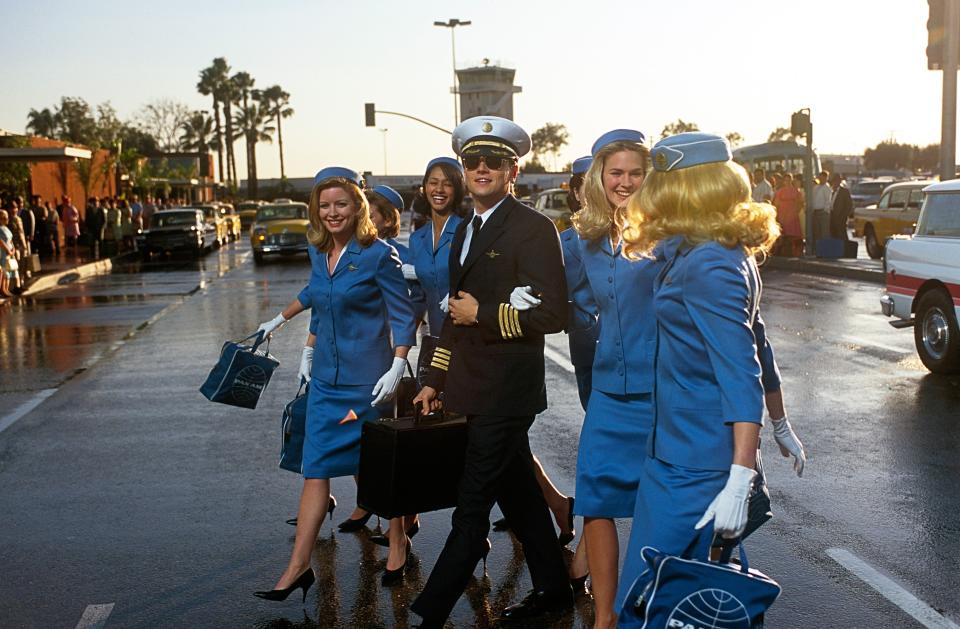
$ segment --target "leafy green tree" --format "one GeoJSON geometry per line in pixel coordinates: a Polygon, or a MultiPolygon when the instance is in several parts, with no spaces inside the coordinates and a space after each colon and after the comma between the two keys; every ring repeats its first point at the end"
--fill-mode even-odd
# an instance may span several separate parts
{"type": "Polygon", "coordinates": [[[273,117],[277,132],[280,162],[281,180],[282,182],[286,180],[284,161],[283,141],[281,119],[290,117],[294,114],[294,110],[288,106],[289,104],[290,94],[286,92],[278,85],[273,85],[265,90],[253,92],[255,96],[263,104],[273,117]]]}
{"type": "MultiPolygon", "coordinates": [[[[27,188],[30,177],[29,164],[22,162],[10,162],[8,163],[0,163],[0,191],[13,195],[27,196],[27,188]]],[[[25,137],[10,135],[12,136],[0,136],[0,148],[26,148],[29,144],[29,140],[25,137]]]]}
{"type": "Polygon", "coordinates": [[[735,148],[743,143],[743,139],[742,135],[737,132],[730,132],[725,136],[731,147],[735,148]]]}
{"type": "Polygon", "coordinates": [[[225,144],[221,120],[220,106],[224,103],[219,99],[221,83],[227,80],[230,68],[225,59],[221,57],[213,59],[212,65],[200,71],[200,80],[197,84],[196,88],[201,95],[212,97],[213,101],[214,122],[217,136],[218,170],[221,182],[225,179],[224,160],[224,148],[225,144]]]}
{"type": "Polygon", "coordinates": [[[54,112],[47,108],[41,110],[31,109],[27,116],[28,122],[26,126],[26,130],[36,136],[51,138],[54,137],[56,130],[56,121],[54,112]]]}
{"type": "Polygon", "coordinates": [[[84,99],[77,97],[62,97],[60,105],[56,109],[54,116],[55,126],[55,135],[57,139],[67,142],[89,146],[98,141],[97,123],[90,106],[84,99]]]}
{"type": "Polygon", "coordinates": [[[666,124],[661,132],[661,139],[680,133],[696,131],[700,130],[698,124],[684,121],[678,118],[676,122],[666,124]]]}
{"type": "Polygon", "coordinates": [[[234,123],[244,134],[248,150],[248,166],[247,193],[249,198],[254,199],[258,198],[258,181],[256,157],[256,146],[258,142],[272,142],[272,134],[276,129],[270,125],[271,117],[271,112],[264,106],[254,101],[245,107],[241,106],[236,113],[234,123]]]}
{"type": "MultiPolygon", "coordinates": [[[[234,89],[234,105],[241,107],[245,110],[249,110],[249,103],[251,92],[255,84],[255,80],[249,73],[241,71],[234,74],[230,80],[234,89]]],[[[254,178],[252,171],[251,162],[256,157],[251,157],[251,144],[249,136],[248,129],[240,127],[237,137],[243,137],[245,142],[247,174],[248,181],[254,178]]],[[[234,116],[235,123],[238,116],[234,116]]]]}
{"type": "Polygon", "coordinates": [[[206,154],[211,147],[215,147],[217,140],[214,130],[214,121],[206,115],[206,112],[194,112],[187,120],[182,123],[180,128],[179,145],[180,150],[195,152],[206,154]]]}
{"type": "Polygon", "coordinates": [[[543,173],[547,172],[545,166],[540,162],[538,157],[534,154],[521,168],[522,173],[543,173]]]}
{"type": "Polygon", "coordinates": [[[555,170],[559,153],[562,149],[568,143],[569,135],[565,125],[558,123],[546,123],[544,126],[534,131],[531,137],[534,156],[539,163],[543,163],[543,159],[547,154],[552,155],[552,162],[555,170]]]}
{"type": "Polygon", "coordinates": [[[912,170],[914,158],[917,147],[907,144],[901,144],[891,140],[879,143],[876,147],[866,149],[864,153],[864,165],[867,170],[912,170]]]}
{"type": "Polygon", "coordinates": [[[185,105],[170,99],[163,98],[152,101],[143,106],[136,116],[136,126],[144,132],[149,134],[156,138],[160,149],[165,152],[172,152],[177,150],[179,143],[178,135],[184,122],[188,120],[191,114],[190,109],[185,105]]]}
{"type": "Polygon", "coordinates": [[[796,141],[796,136],[792,134],[790,129],[786,127],[778,127],[769,134],[767,142],[786,141],[796,141]]]}

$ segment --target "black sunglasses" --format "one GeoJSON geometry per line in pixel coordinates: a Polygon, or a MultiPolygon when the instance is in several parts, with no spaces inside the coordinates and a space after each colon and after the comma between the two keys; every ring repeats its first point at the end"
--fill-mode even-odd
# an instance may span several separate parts
{"type": "Polygon", "coordinates": [[[497,156],[490,156],[475,155],[471,156],[463,156],[462,161],[464,168],[468,170],[475,170],[479,167],[481,160],[485,163],[487,167],[493,170],[500,170],[506,162],[512,165],[513,159],[509,158],[497,156]]]}

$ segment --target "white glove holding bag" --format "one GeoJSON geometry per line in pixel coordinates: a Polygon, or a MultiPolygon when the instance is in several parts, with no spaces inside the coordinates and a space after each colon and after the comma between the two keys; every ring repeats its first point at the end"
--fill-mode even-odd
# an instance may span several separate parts
{"type": "Polygon", "coordinates": [[[698,531],[712,520],[714,521],[714,532],[724,538],[731,539],[738,537],[742,534],[746,527],[748,515],[747,503],[753,480],[756,475],[756,471],[733,463],[726,485],[713,500],[700,520],[695,526],[698,531]]]}
{"type": "Polygon", "coordinates": [[[788,457],[792,455],[794,458],[794,469],[798,477],[802,477],[806,459],[806,455],[803,445],[795,434],[789,421],[786,417],[778,419],[772,419],[775,439],[783,456],[788,457]]]}
{"type": "Polygon", "coordinates": [[[511,306],[517,310],[523,311],[538,307],[542,303],[541,299],[537,298],[534,294],[532,287],[527,286],[517,287],[511,292],[509,301],[511,306]]]}
{"type": "Polygon", "coordinates": [[[311,371],[314,352],[314,347],[309,346],[305,346],[302,351],[298,373],[299,378],[309,383],[311,379],[311,371]]]}
{"type": "Polygon", "coordinates": [[[440,308],[445,314],[449,313],[449,303],[448,305],[449,298],[449,293],[438,303],[440,308]]]}
{"type": "Polygon", "coordinates": [[[391,399],[394,395],[404,372],[407,362],[405,358],[394,357],[392,365],[388,371],[380,378],[372,390],[373,400],[370,406],[376,406],[391,399]]]}
{"type": "Polygon", "coordinates": [[[402,264],[401,269],[404,279],[413,281],[418,279],[414,265],[410,264],[402,264]]]}
{"type": "Polygon", "coordinates": [[[261,324],[258,329],[258,333],[263,332],[264,337],[268,336],[282,327],[288,320],[280,312],[277,316],[270,320],[261,324]]]}

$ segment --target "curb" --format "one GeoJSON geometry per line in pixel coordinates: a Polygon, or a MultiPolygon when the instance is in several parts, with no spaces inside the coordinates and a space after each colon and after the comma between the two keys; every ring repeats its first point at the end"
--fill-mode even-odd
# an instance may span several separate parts
{"type": "Polygon", "coordinates": [[[860,268],[819,259],[789,258],[772,256],[767,259],[762,268],[767,268],[851,279],[880,284],[885,284],[885,273],[880,269],[860,268]]]}
{"type": "Polygon", "coordinates": [[[81,265],[65,270],[43,275],[33,282],[21,293],[18,297],[29,297],[58,286],[68,284],[86,277],[108,273],[112,270],[114,261],[125,257],[130,254],[122,254],[122,255],[81,265]]]}

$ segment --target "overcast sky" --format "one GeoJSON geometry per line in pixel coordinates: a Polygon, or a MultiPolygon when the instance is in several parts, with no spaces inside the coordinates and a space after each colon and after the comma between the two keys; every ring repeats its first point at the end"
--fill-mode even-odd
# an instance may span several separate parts
{"type": "MultiPolygon", "coordinates": [[[[479,65],[483,57],[516,69],[515,120],[531,132],[548,121],[565,124],[571,137],[560,164],[585,154],[598,135],[615,127],[638,128],[656,139],[665,124],[680,118],[719,133],[739,132],[749,144],[763,142],[774,128],[788,125],[791,111],[811,107],[816,146],[821,153],[856,153],[892,136],[903,142],[926,144],[939,142],[942,74],[925,69],[927,3],[922,0],[692,1],[561,2],[555,1],[298,1],[294,0],[207,2],[172,0],[151,4],[102,0],[3,0],[0,6],[1,129],[23,132],[29,108],[53,107],[63,95],[82,97],[93,105],[109,100],[124,119],[152,100],[169,97],[195,109],[211,108],[211,101],[195,92],[198,74],[216,56],[225,56],[234,70],[251,72],[260,88],[278,83],[290,93],[295,116],[283,122],[287,176],[309,176],[325,165],[340,164],[381,174],[384,167],[383,134],[363,124],[363,103],[411,114],[448,128],[453,124],[450,30],[432,24],[453,17],[474,22],[456,30],[458,68],[479,65]]],[[[431,157],[452,154],[448,136],[409,120],[380,116],[378,126],[385,129],[388,174],[419,174],[431,157]]],[[[280,175],[276,143],[257,147],[260,177],[280,175]]],[[[245,172],[242,147],[236,147],[240,174],[245,172]]]]}

